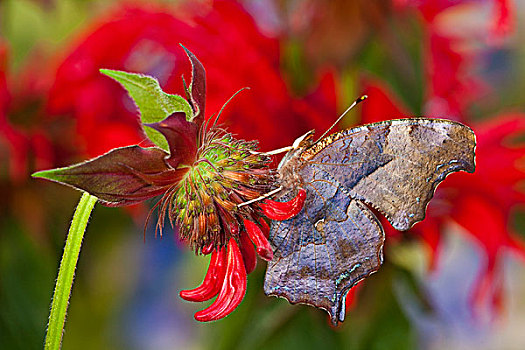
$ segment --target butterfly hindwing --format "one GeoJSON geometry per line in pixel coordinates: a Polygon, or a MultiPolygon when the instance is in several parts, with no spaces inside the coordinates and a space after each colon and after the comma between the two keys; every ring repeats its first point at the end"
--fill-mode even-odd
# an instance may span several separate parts
{"type": "Polygon", "coordinates": [[[293,218],[280,222],[275,220],[272,224],[270,238],[275,249],[274,258],[268,265],[265,284],[265,293],[269,295],[283,296],[292,303],[307,303],[328,310],[334,324],[345,319],[344,299],[348,289],[360,280],[378,269],[381,263],[384,237],[381,226],[372,212],[361,203],[352,199],[321,170],[305,167],[305,176],[308,182],[306,186],[307,199],[301,212],[293,218]]]}
{"type": "MultiPolygon", "coordinates": [[[[475,137],[470,129],[458,123],[436,119],[415,118],[383,122],[346,130],[328,136],[301,153],[302,161],[296,170],[303,182],[296,185],[303,187],[307,192],[306,202],[301,212],[289,220],[271,222],[270,239],[275,251],[274,258],[268,265],[265,282],[265,294],[285,297],[292,303],[307,303],[324,309],[330,313],[333,324],[344,319],[344,299],[347,291],[361,279],[376,271],[382,262],[383,230],[377,219],[365,203],[379,209],[397,230],[405,230],[424,218],[426,206],[432,197],[436,186],[451,172],[462,170],[474,172],[474,159],[475,137]]],[[[280,199],[289,200],[293,195],[291,190],[280,199]]]]}

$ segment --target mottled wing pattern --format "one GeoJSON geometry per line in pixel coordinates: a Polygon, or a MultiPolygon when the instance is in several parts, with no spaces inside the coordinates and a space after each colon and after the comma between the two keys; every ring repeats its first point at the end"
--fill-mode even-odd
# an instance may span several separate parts
{"type": "Polygon", "coordinates": [[[450,172],[461,171],[473,172],[475,167],[475,136],[471,129],[461,124],[445,120],[421,118],[412,118],[376,123],[342,131],[331,135],[303,153],[303,157],[308,165],[312,165],[326,172],[345,188],[352,198],[361,200],[381,211],[397,230],[406,230],[424,218],[426,206],[432,197],[437,186],[450,172]]]}
{"type": "Polygon", "coordinates": [[[345,318],[345,297],[348,290],[358,281],[378,269],[382,261],[382,250],[384,238],[382,227],[373,213],[360,202],[351,199],[338,184],[328,177],[325,172],[314,168],[308,168],[311,172],[305,172],[306,181],[307,199],[301,212],[295,217],[285,221],[272,221],[270,237],[275,252],[273,260],[268,264],[264,288],[266,294],[285,297],[292,303],[307,303],[324,309],[330,313],[334,325],[345,318]]]}
{"type": "MultiPolygon", "coordinates": [[[[382,262],[383,231],[374,215],[363,203],[369,204],[382,212],[396,229],[405,230],[424,218],[426,206],[431,198],[437,185],[451,172],[462,170],[474,172],[474,159],[475,137],[470,129],[460,124],[443,120],[419,118],[383,122],[346,130],[330,135],[302,153],[304,162],[298,171],[303,180],[303,186],[307,191],[307,199],[303,209],[296,217],[285,221],[272,223],[270,238],[275,250],[274,258],[268,265],[265,283],[265,294],[285,297],[292,303],[306,303],[328,310],[334,324],[344,320],[344,299],[347,291],[361,279],[376,271],[382,262]]],[[[288,193],[283,200],[292,195],[288,193]]]]}

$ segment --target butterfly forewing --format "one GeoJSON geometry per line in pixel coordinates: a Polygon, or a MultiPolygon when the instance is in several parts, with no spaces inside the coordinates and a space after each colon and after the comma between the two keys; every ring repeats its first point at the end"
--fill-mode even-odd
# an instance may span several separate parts
{"type": "Polygon", "coordinates": [[[331,135],[303,153],[304,164],[313,164],[328,173],[344,187],[352,198],[361,200],[380,210],[397,230],[406,230],[424,218],[426,206],[432,197],[436,187],[449,173],[461,170],[473,173],[475,165],[474,160],[475,136],[471,129],[461,124],[445,120],[417,118],[387,121],[346,130],[331,135]]]}
{"type": "MultiPolygon", "coordinates": [[[[307,303],[327,310],[335,324],[344,319],[344,297],[347,291],[361,279],[376,271],[382,262],[383,233],[380,224],[365,203],[379,209],[397,230],[405,230],[424,218],[426,207],[437,185],[451,172],[462,170],[470,172],[474,171],[475,136],[469,128],[458,123],[435,119],[415,118],[383,122],[346,130],[330,135],[301,153],[302,160],[296,170],[302,181],[296,185],[306,189],[307,197],[303,210],[294,218],[281,222],[272,222],[270,238],[275,250],[274,258],[268,265],[265,284],[266,294],[282,296],[294,303],[307,303]]],[[[293,195],[292,190],[281,198],[285,200],[293,195]]]]}

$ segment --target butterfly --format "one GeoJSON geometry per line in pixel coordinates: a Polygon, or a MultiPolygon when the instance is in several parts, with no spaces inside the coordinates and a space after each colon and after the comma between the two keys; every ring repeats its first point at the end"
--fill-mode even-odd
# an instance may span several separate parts
{"type": "Polygon", "coordinates": [[[471,129],[459,123],[443,119],[412,118],[386,121],[347,129],[313,141],[313,131],[296,140],[292,148],[283,158],[278,167],[280,189],[278,201],[286,201],[293,197],[300,188],[306,190],[306,200],[299,214],[287,220],[271,222],[270,240],[275,257],[268,263],[264,286],[265,295],[285,297],[291,304],[302,303],[327,310],[334,325],[345,320],[345,297],[350,288],[379,269],[383,260],[384,231],[372,208],[382,213],[395,229],[405,231],[424,218],[426,208],[438,185],[448,174],[458,171],[475,172],[475,135],[471,129]]]}

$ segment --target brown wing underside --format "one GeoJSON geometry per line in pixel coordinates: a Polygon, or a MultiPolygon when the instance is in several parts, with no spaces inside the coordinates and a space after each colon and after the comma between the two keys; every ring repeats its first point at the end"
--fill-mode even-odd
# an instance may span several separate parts
{"type": "Polygon", "coordinates": [[[460,171],[475,172],[475,136],[471,129],[459,123],[446,120],[422,118],[412,118],[382,122],[342,131],[331,135],[303,153],[305,166],[314,165],[332,175],[341,185],[345,187],[352,198],[364,201],[381,211],[397,230],[406,230],[424,218],[426,206],[432,197],[437,186],[450,173],[460,171]]]}
{"type": "Polygon", "coordinates": [[[289,220],[272,223],[270,238],[275,251],[274,258],[268,265],[265,282],[265,294],[284,297],[292,303],[304,303],[325,309],[330,314],[334,324],[344,320],[344,299],[347,291],[361,279],[376,271],[382,262],[383,233],[381,227],[370,210],[362,202],[366,203],[381,211],[397,230],[405,230],[424,218],[426,206],[432,197],[436,187],[449,173],[461,170],[474,172],[475,136],[469,128],[458,123],[436,119],[414,118],[372,124],[335,133],[320,141],[301,155],[305,163],[299,170],[307,196],[305,207],[297,216],[289,220]]]}

